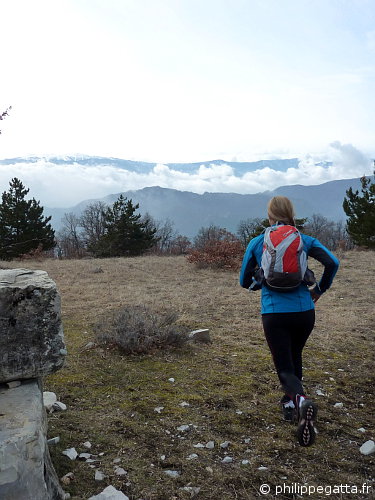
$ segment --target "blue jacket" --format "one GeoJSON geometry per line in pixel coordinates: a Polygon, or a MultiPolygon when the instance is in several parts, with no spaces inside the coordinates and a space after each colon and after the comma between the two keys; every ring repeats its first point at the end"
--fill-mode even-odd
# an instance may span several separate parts
{"type": "MultiPolygon", "coordinates": [[[[289,312],[300,312],[313,309],[314,305],[308,288],[306,284],[301,284],[295,291],[285,292],[278,292],[270,289],[263,285],[261,292],[261,314],[289,312]]],[[[324,271],[320,280],[315,290],[316,293],[322,294],[330,287],[339,266],[339,261],[332,253],[315,238],[301,233],[306,253],[320,262],[324,267],[324,271]]],[[[240,275],[240,283],[242,287],[249,288],[252,283],[255,271],[260,265],[263,251],[264,233],[250,240],[243,259],[240,275]]]]}

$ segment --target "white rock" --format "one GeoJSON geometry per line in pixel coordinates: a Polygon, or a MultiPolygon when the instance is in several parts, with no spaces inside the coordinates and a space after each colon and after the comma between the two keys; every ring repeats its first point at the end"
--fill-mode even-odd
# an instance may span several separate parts
{"type": "Polygon", "coordinates": [[[198,458],[198,455],[195,453],[191,454],[187,457],[187,460],[193,460],[198,458]]]}
{"type": "Polygon", "coordinates": [[[63,411],[67,410],[67,406],[63,403],[59,401],[57,401],[52,405],[52,409],[55,411],[63,411]]]}
{"type": "Polygon", "coordinates": [[[190,405],[190,404],[184,401],[180,403],[179,406],[184,407],[189,407],[190,405]]]}
{"type": "Polygon", "coordinates": [[[227,456],[220,462],[227,464],[227,463],[231,463],[233,462],[233,458],[229,456],[227,456]]]}
{"type": "Polygon", "coordinates": [[[224,449],[229,448],[227,447],[231,444],[230,443],[229,441],[224,441],[224,442],[220,444],[220,447],[224,449]]]}
{"type": "Polygon", "coordinates": [[[366,431],[366,429],[362,427],[356,430],[360,431],[358,432],[365,433],[366,431]]]}
{"type": "Polygon", "coordinates": [[[337,408],[343,408],[343,406],[344,406],[342,402],[338,402],[334,404],[334,407],[337,408]]]}
{"type": "Polygon", "coordinates": [[[187,486],[179,488],[180,490],[185,491],[189,493],[190,493],[191,498],[192,498],[197,495],[200,491],[200,487],[196,487],[187,486]]]}
{"type": "Polygon", "coordinates": [[[175,381],[176,380],[172,377],[168,379],[169,382],[174,383],[175,381]]]}
{"type": "Polygon", "coordinates": [[[47,444],[50,445],[54,445],[59,443],[60,441],[60,437],[58,436],[47,440],[47,444]]]}
{"type": "Polygon", "coordinates": [[[121,467],[116,467],[115,470],[115,474],[118,476],[123,476],[127,474],[127,471],[125,470],[121,467]]]}
{"type": "Polygon", "coordinates": [[[180,472],[173,470],[165,470],[164,473],[168,476],[172,478],[176,478],[180,476],[180,472]]]}
{"type": "Polygon", "coordinates": [[[209,329],[199,329],[193,331],[188,335],[189,339],[195,342],[207,343],[211,343],[211,339],[209,333],[209,329]]]}
{"type": "Polygon", "coordinates": [[[325,394],[322,390],[318,389],[317,388],[316,393],[318,396],[325,396],[325,394]]]}
{"type": "Polygon", "coordinates": [[[10,389],[18,387],[21,385],[21,381],[17,380],[15,381],[7,382],[7,384],[6,384],[8,387],[10,389]]]}
{"type": "Polygon", "coordinates": [[[212,449],[216,446],[215,445],[214,441],[210,441],[206,443],[205,447],[208,449],[212,449]]]}
{"type": "Polygon", "coordinates": [[[92,444],[88,441],[87,441],[83,443],[83,446],[86,448],[90,449],[92,446],[92,444]]]}
{"type": "Polygon", "coordinates": [[[91,497],[87,500],[129,500],[129,497],[127,496],[123,493],[115,488],[111,485],[107,487],[99,494],[91,497]]]}
{"type": "Polygon", "coordinates": [[[161,412],[164,408],[165,407],[162,406],[154,408],[154,411],[160,414],[161,412]]]}
{"type": "Polygon", "coordinates": [[[193,445],[193,447],[198,448],[205,448],[205,445],[201,443],[196,443],[198,444],[193,445]]]}
{"type": "Polygon", "coordinates": [[[243,465],[247,465],[251,462],[248,460],[242,460],[241,464],[243,465]]]}
{"type": "Polygon", "coordinates": [[[360,452],[364,455],[369,455],[373,453],[375,453],[375,442],[372,440],[367,440],[360,448],[360,452]]]}
{"type": "Polygon", "coordinates": [[[78,454],[75,448],[73,447],[74,448],[70,448],[63,451],[62,454],[66,456],[72,460],[75,460],[77,458],[78,454]]]}
{"type": "Polygon", "coordinates": [[[51,411],[53,406],[57,401],[57,398],[55,393],[47,391],[43,392],[43,403],[46,410],[51,411]]]}
{"type": "Polygon", "coordinates": [[[181,432],[185,432],[189,430],[190,428],[190,426],[188,425],[182,425],[178,427],[177,426],[177,430],[181,432]]]}
{"type": "Polygon", "coordinates": [[[102,472],[103,471],[97,470],[95,472],[95,479],[96,481],[100,481],[104,480],[105,476],[106,477],[104,473],[102,472]]]}

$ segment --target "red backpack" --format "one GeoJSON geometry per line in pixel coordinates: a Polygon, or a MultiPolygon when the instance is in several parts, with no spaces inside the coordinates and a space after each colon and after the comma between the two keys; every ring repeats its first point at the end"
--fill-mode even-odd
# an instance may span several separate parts
{"type": "Polygon", "coordinates": [[[290,225],[277,225],[265,229],[263,251],[261,262],[261,273],[263,278],[263,282],[269,288],[275,291],[286,292],[295,290],[304,282],[308,285],[315,284],[315,279],[312,272],[307,267],[307,255],[304,249],[302,237],[297,228],[290,225]]]}

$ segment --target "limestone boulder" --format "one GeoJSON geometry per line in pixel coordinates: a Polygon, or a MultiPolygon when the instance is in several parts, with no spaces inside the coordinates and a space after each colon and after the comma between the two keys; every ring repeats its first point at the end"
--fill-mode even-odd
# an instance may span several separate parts
{"type": "Polygon", "coordinates": [[[0,270],[0,383],[17,380],[41,377],[54,372],[62,366],[66,355],[60,311],[60,297],[57,290],[56,285],[46,272],[38,270],[16,269],[0,270]]]}
{"type": "Polygon", "coordinates": [[[50,458],[46,437],[47,431],[47,419],[42,399],[42,392],[39,381],[35,379],[24,381],[18,387],[10,389],[3,385],[0,390],[0,500],[58,500],[63,499],[65,495],[59,483],[50,458]]]}

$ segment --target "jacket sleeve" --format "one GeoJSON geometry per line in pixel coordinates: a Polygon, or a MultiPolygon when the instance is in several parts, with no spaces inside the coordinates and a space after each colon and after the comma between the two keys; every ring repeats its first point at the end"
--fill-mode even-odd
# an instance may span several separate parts
{"type": "Polygon", "coordinates": [[[312,244],[308,252],[308,256],[310,256],[319,261],[324,267],[323,274],[318,284],[318,289],[315,291],[320,294],[324,293],[325,291],[329,289],[335,276],[339,266],[339,260],[323,245],[317,239],[313,238],[312,244]]]}
{"type": "Polygon", "coordinates": [[[249,288],[252,283],[252,279],[257,268],[259,267],[257,262],[256,257],[254,252],[256,247],[259,242],[259,236],[250,241],[247,248],[243,258],[242,265],[240,273],[240,285],[245,288],[249,288]]]}

